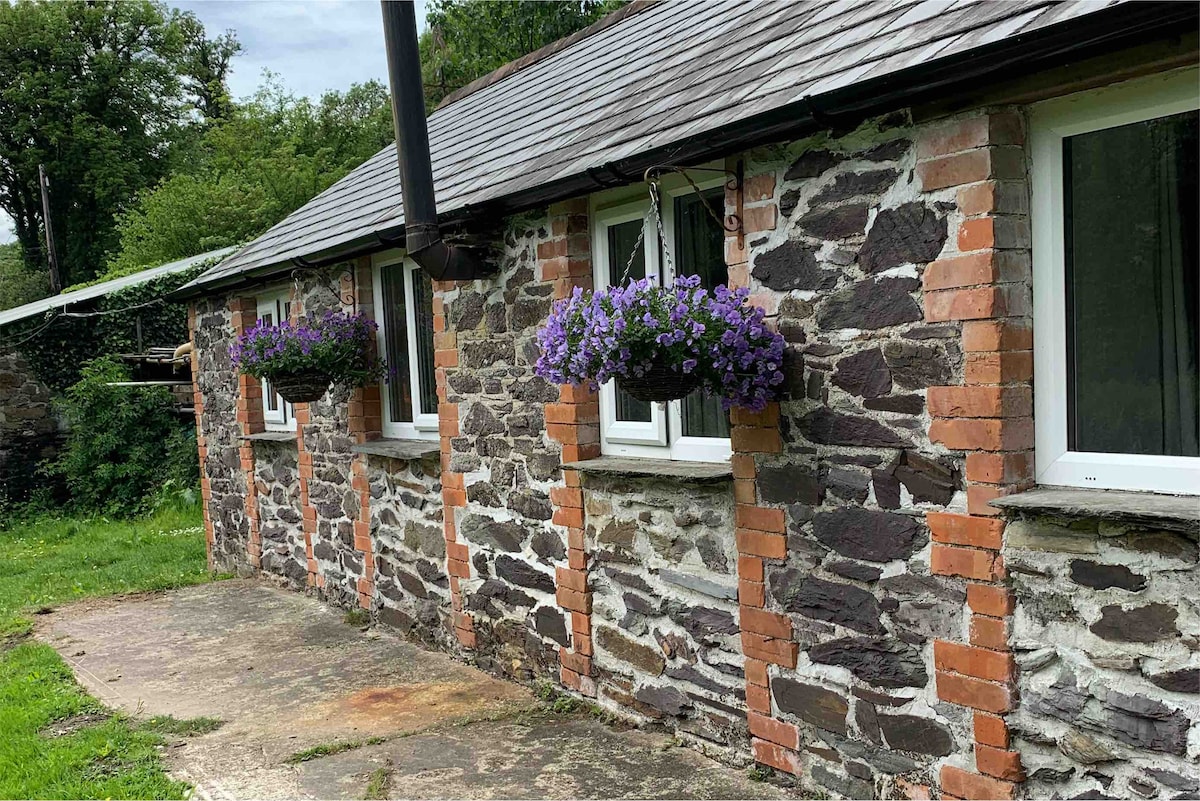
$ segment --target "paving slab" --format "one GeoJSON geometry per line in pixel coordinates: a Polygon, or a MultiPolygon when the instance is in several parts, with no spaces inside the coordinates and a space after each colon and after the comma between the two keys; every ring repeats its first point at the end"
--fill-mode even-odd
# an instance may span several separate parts
{"type": "Polygon", "coordinates": [[[387,776],[386,787],[393,798],[778,798],[785,792],[678,745],[661,733],[615,729],[587,716],[549,714],[525,687],[502,681],[440,653],[427,651],[382,629],[361,630],[344,622],[343,613],[309,597],[251,580],[232,580],[159,594],[81,603],[42,617],[37,635],[60,651],[87,690],[108,704],[135,716],[216,717],[225,723],[214,732],[173,742],[165,755],[171,774],[196,785],[197,799],[362,798],[372,777],[387,776]],[[287,758],[306,749],[347,741],[363,745],[292,765],[287,758]]]}

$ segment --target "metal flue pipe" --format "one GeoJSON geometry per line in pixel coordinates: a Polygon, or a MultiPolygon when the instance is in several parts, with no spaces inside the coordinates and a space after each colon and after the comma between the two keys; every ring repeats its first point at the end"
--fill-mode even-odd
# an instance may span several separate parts
{"type": "Polygon", "coordinates": [[[464,247],[448,244],[442,239],[437,218],[418,44],[414,3],[409,0],[382,0],[381,4],[405,221],[405,240],[407,255],[435,280],[471,280],[486,273],[482,260],[464,247]]]}

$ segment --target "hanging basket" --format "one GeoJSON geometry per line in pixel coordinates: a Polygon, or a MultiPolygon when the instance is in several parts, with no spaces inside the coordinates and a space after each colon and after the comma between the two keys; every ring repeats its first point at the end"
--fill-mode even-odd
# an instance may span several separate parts
{"type": "Polygon", "coordinates": [[[271,379],[271,384],[277,393],[286,401],[290,403],[305,403],[317,401],[329,390],[332,380],[327,374],[314,372],[297,373],[277,375],[271,379]]]}
{"type": "Polygon", "coordinates": [[[641,376],[621,376],[616,379],[618,387],[637,400],[648,402],[663,402],[682,399],[696,390],[700,385],[700,378],[695,374],[686,374],[657,358],[652,361],[650,368],[641,376]]]}

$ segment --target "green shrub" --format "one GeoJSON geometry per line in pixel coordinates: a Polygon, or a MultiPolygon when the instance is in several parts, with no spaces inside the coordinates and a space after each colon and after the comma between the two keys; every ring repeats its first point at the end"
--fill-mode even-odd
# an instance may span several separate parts
{"type": "Polygon", "coordinates": [[[83,366],[81,379],[67,390],[59,406],[69,428],[64,449],[47,470],[62,477],[69,491],[72,505],[79,509],[113,515],[131,515],[145,510],[160,499],[164,487],[183,491],[195,487],[199,478],[193,425],[175,414],[173,395],[164,387],[119,387],[111,383],[129,380],[129,370],[113,357],[107,356],[91,360],[83,366]]]}

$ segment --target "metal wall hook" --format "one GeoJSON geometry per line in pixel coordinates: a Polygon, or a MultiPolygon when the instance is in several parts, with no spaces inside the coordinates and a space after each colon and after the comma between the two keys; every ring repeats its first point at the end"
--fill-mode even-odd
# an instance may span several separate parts
{"type": "Polygon", "coordinates": [[[736,233],[739,248],[744,248],[744,194],[742,190],[744,185],[744,163],[739,159],[734,170],[722,168],[698,167],[687,167],[665,164],[652,166],[646,169],[643,176],[644,181],[648,183],[657,183],[662,174],[668,172],[678,174],[684,178],[699,198],[707,213],[728,233],[736,233]],[[687,173],[691,171],[715,172],[724,174],[728,177],[724,185],[726,189],[736,192],[737,204],[737,212],[729,215],[717,214],[708,203],[694,179],[687,173]]]}

